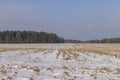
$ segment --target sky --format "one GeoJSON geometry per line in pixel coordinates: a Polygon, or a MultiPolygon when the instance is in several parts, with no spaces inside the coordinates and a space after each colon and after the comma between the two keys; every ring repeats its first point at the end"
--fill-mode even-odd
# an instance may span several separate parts
{"type": "Polygon", "coordinates": [[[51,32],[55,33],[60,36],[65,38],[66,39],[88,40],[94,39],[98,39],[116,37],[120,37],[120,0],[0,0],[0,29],[1,31],[6,30],[25,30],[40,31],[51,32]]]}

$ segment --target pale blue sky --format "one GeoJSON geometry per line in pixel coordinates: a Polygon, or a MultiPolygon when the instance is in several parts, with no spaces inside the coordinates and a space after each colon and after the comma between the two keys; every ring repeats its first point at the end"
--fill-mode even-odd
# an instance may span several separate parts
{"type": "Polygon", "coordinates": [[[78,39],[82,40],[95,39],[101,39],[107,37],[119,37],[120,35],[120,31],[119,33],[120,27],[120,0],[0,0],[0,30],[27,30],[44,31],[57,33],[59,35],[67,39],[78,39]]]}

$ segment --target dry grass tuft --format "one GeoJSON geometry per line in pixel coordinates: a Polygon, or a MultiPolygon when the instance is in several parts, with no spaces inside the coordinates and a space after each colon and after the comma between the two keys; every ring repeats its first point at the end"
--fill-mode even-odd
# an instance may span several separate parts
{"type": "Polygon", "coordinates": [[[28,79],[31,80],[35,80],[32,78],[28,79]]]}
{"type": "Polygon", "coordinates": [[[35,66],[37,67],[33,67],[33,71],[39,73],[40,71],[39,67],[35,66]]]}
{"type": "Polygon", "coordinates": [[[66,70],[70,69],[66,66],[63,66],[62,69],[66,70]]]}
{"type": "Polygon", "coordinates": [[[115,74],[120,74],[120,68],[115,69],[116,73],[115,71],[115,74]]]}
{"type": "Polygon", "coordinates": [[[2,70],[0,71],[2,75],[3,73],[4,75],[7,74],[7,70],[2,70]]]}
{"type": "Polygon", "coordinates": [[[64,73],[66,76],[70,76],[69,72],[65,71],[64,73]]]}
{"type": "Polygon", "coordinates": [[[49,67],[48,66],[47,70],[53,72],[54,69],[49,67]]]}
{"type": "Polygon", "coordinates": [[[90,76],[94,79],[96,80],[97,78],[97,74],[91,74],[90,76]]]}
{"type": "Polygon", "coordinates": [[[110,73],[111,71],[111,69],[106,67],[102,67],[104,68],[100,68],[100,72],[103,73],[110,73]]]}
{"type": "Polygon", "coordinates": [[[13,80],[13,78],[9,76],[8,75],[7,80],[13,80]]]}

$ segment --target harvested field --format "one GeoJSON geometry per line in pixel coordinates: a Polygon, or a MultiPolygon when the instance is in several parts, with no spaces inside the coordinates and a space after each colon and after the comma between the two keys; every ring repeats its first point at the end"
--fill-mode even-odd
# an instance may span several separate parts
{"type": "Polygon", "coordinates": [[[120,80],[120,44],[0,44],[0,80],[120,80]]]}

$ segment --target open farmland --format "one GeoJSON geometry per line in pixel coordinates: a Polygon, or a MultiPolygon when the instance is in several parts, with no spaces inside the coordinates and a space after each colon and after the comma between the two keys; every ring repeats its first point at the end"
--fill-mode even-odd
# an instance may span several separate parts
{"type": "Polygon", "coordinates": [[[0,80],[120,80],[120,44],[0,44],[0,80]]]}

